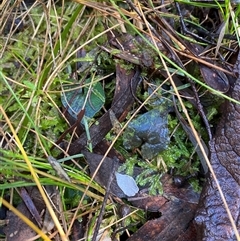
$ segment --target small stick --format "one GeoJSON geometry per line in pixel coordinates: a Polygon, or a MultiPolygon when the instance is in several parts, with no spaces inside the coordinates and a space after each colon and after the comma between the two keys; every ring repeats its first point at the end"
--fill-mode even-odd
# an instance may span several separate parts
{"type": "Polygon", "coordinates": [[[115,157],[113,160],[113,164],[112,171],[110,175],[108,183],[106,188],[106,192],[104,197],[102,205],[97,221],[96,225],[92,239],[92,241],[96,241],[99,229],[103,218],[104,212],[107,202],[108,196],[109,198],[111,184],[114,178],[115,172],[118,165],[118,159],[115,157]]]}

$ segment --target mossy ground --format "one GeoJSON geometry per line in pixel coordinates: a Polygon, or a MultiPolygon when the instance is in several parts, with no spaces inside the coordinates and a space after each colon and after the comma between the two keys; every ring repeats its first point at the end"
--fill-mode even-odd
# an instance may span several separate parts
{"type": "MultiPolygon", "coordinates": [[[[121,62],[123,67],[132,70],[135,64],[115,58],[116,52],[107,53],[98,46],[106,46],[108,29],[114,26],[114,30],[120,33],[126,29],[128,33],[134,36],[149,30],[143,18],[140,20],[124,1],[118,1],[107,4],[100,2],[75,2],[67,1],[63,3],[48,1],[31,5],[21,5],[10,2],[1,5],[2,16],[0,20],[7,19],[1,29],[2,33],[0,39],[0,104],[6,115],[1,114],[1,134],[8,145],[4,145],[3,156],[1,160],[1,183],[2,197],[8,195],[13,188],[36,184],[32,179],[26,157],[30,160],[34,172],[42,171],[39,180],[39,184],[59,186],[67,225],[71,222],[73,210],[78,207],[77,213],[81,218],[81,213],[91,212],[91,204],[96,208],[94,212],[98,212],[101,203],[104,190],[95,183],[91,183],[84,166],[80,168],[73,165],[63,165],[70,177],[75,179],[76,184],[67,184],[55,177],[55,172],[44,157],[49,155],[56,156],[62,151],[50,149],[69,125],[62,111],[61,93],[69,83],[79,83],[87,75],[105,79],[101,82],[104,87],[106,99],[105,108],[110,107],[115,87],[115,62],[121,62]],[[83,195],[85,188],[89,185],[100,193],[95,195],[88,191],[83,195]],[[78,63],[87,64],[88,71],[79,73],[78,63]],[[88,54],[84,57],[79,57],[78,53],[82,48],[88,54]],[[13,136],[13,130],[19,139],[19,143],[13,136]],[[21,142],[23,151],[19,146],[21,142]],[[125,19],[133,17],[129,21],[125,19]]],[[[117,140],[115,147],[127,160],[126,165],[128,171],[133,169],[134,165],[141,166],[144,171],[137,181],[144,186],[148,180],[152,186],[151,193],[155,194],[162,191],[159,179],[163,173],[173,169],[176,174],[187,176],[200,172],[201,166],[199,159],[194,147],[186,135],[173,111],[168,111],[168,125],[170,136],[170,142],[168,148],[151,160],[144,161],[139,150],[128,151],[122,146],[123,140],[122,136],[117,140]]],[[[139,85],[136,97],[143,103],[149,95],[147,86],[154,85],[158,87],[165,83],[158,93],[157,98],[168,100],[171,104],[173,92],[171,84],[157,74],[153,74],[152,66],[146,66],[149,62],[141,62],[143,82],[139,85]]],[[[160,60],[158,52],[154,50],[151,43],[144,42],[144,45],[140,44],[131,54],[152,58],[155,69],[164,68],[164,64],[160,60]]],[[[208,139],[206,130],[197,110],[185,99],[184,104],[196,129],[206,143],[208,139]]],[[[179,18],[171,4],[167,3],[168,12],[158,12],[168,20],[171,16],[175,21],[175,28],[180,29],[179,18]]],[[[107,205],[107,216],[102,226],[116,222],[115,215],[117,205],[112,203],[107,205]]],[[[231,35],[235,30],[236,26],[229,21],[231,10],[225,6],[218,6],[223,15],[229,22],[228,28],[224,31],[231,35]]],[[[207,115],[211,123],[215,123],[214,115],[218,115],[219,101],[207,106],[207,115]]],[[[212,96],[198,82],[197,87],[199,96],[203,95],[206,99],[212,96]]],[[[133,207],[133,214],[128,218],[136,221],[143,220],[141,211],[138,215],[133,207]]],[[[150,100],[146,102],[139,115],[154,107],[150,100]]],[[[127,120],[131,117],[140,104],[136,101],[129,113],[127,120]]],[[[76,134],[68,134],[64,139],[70,143],[76,138],[76,134]]],[[[184,69],[182,73],[168,63],[171,73],[177,70],[180,77],[184,77],[184,69]]],[[[200,191],[199,180],[192,178],[192,185],[200,191]]],[[[115,138],[116,134],[112,131],[105,137],[111,141],[115,138]]],[[[198,71],[192,73],[201,83],[203,80],[198,71]]],[[[102,109],[91,121],[96,121],[104,113],[102,109]]],[[[200,24],[200,19],[191,15],[194,24],[200,24]]],[[[17,194],[13,190],[13,200],[18,200],[17,194]]],[[[223,40],[224,45],[232,45],[228,40],[223,40]]],[[[182,88],[189,88],[189,84],[184,82],[182,88]]],[[[178,49],[177,42],[170,47],[178,49]]],[[[236,7],[235,15],[239,13],[239,7],[236,7]]]]}

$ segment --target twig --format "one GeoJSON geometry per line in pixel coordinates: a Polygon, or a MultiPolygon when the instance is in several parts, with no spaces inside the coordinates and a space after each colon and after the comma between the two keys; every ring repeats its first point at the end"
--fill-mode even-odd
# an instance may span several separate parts
{"type": "Polygon", "coordinates": [[[112,172],[111,173],[109,179],[108,184],[106,188],[106,191],[100,211],[97,221],[96,225],[92,239],[92,241],[96,241],[99,229],[103,218],[104,212],[110,192],[110,188],[115,174],[116,168],[118,165],[118,159],[115,157],[113,160],[112,172]]]}

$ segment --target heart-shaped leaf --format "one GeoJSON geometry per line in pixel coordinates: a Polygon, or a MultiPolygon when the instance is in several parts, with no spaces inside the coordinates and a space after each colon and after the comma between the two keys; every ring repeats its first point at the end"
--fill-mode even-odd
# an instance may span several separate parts
{"type": "Polygon", "coordinates": [[[85,102],[86,102],[85,107],[85,116],[89,118],[91,118],[101,109],[105,102],[105,94],[101,84],[99,82],[93,83],[95,84],[90,85],[90,79],[87,79],[85,87],[82,87],[78,88],[78,85],[71,85],[71,87],[68,86],[62,94],[61,99],[63,106],[66,108],[70,115],[76,119],[78,114],[83,108],[85,102]],[[72,90],[68,91],[68,89],[74,89],[76,90],[72,90]]]}

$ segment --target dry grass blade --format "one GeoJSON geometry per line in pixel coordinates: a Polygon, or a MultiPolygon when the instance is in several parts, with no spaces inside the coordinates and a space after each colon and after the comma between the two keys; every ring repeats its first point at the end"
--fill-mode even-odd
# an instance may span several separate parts
{"type": "Polygon", "coordinates": [[[68,240],[56,215],[40,183],[38,179],[38,177],[34,170],[30,161],[16,133],[3,108],[0,105],[0,110],[9,126],[19,148],[27,164],[35,182],[39,190],[46,205],[55,224],[58,229],[59,232],[62,239],[63,240],[68,240]]]}

